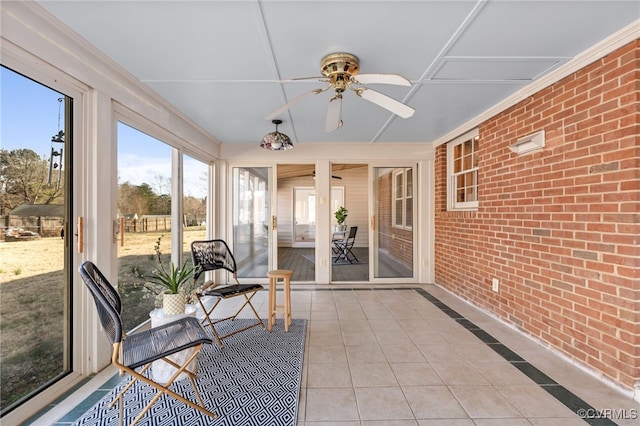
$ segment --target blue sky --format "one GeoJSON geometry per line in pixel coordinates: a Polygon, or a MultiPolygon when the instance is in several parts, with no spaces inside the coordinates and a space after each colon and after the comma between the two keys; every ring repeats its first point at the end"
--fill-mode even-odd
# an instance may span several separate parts
{"type": "MultiPolygon", "coordinates": [[[[41,156],[49,158],[51,150],[51,139],[64,125],[64,118],[62,114],[59,129],[58,124],[59,98],[64,97],[59,93],[39,84],[38,84],[2,67],[0,76],[1,80],[0,89],[1,98],[0,109],[0,146],[5,149],[10,150],[28,147],[41,156]]],[[[54,144],[54,148],[60,148],[60,144],[54,144]]],[[[64,104],[60,112],[64,115],[64,104]]]]}
{"type": "MultiPolygon", "coordinates": [[[[63,148],[63,144],[51,143],[51,138],[64,128],[64,104],[57,101],[64,95],[0,66],[0,147],[9,150],[24,148],[30,148],[43,158],[49,159],[52,144],[56,150],[63,148]]],[[[157,192],[168,193],[169,178],[171,174],[171,147],[133,128],[119,123],[118,128],[118,178],[120,183],[127,182],[136,185],[147,183],[157,192]]],[[[185,156],[185,194],[201,198],[205,196],[206,184],[203,180],[206,172],[206,165],[185,156]]]]}

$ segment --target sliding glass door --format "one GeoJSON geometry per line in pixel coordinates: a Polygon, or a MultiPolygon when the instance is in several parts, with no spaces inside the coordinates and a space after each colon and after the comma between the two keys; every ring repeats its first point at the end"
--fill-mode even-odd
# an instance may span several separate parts
{"type": "Polygon", "coordinates": [[[232,172],[232,201],[230,222],[232,226],[233,251],[237,265],[239,278],[264,278],[270,266],[270,253],[276,253],[270,250],[273,241],[272,236],[273,225],[276,220],[271,211],[271,185],[272,167],[233,167],[232,172]]]}
{"type": "Polygon", "coordinates": [[[412,278],[414,274],[414,210],[416,205],[414,201],[415,175],[415,167],[372,167],[374,209],[371,223],[373,230],[372,237],[373,241],[371,255],[374,260],[370,269],[374,278],[381,279],[412,278]]]}
{"type": "Polygon", "coordinates": [[[0,349],[1,415],[5,415],[72,371],[71,296],[72,280],[71,267],[74,239],[68,223],[71,216],[73,155],[72,114],[73,99],[1,66],[2,113],[2,147],[0,151],[0,214],[3,218],[3,239],[0,243],[1,270],[0,319],[2,326],[0,333],[2,344],[0,349]]]}

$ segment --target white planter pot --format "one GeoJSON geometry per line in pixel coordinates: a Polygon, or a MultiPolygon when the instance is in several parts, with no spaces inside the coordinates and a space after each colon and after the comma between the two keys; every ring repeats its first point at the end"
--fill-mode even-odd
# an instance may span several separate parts
{"type": "Polygon", "coordinates": [[[162,310],[165,315],[171,315],[184,314],[185,310],[185,293],[179,293],[175,294],[163,293],[163,305],[162,310]]]}

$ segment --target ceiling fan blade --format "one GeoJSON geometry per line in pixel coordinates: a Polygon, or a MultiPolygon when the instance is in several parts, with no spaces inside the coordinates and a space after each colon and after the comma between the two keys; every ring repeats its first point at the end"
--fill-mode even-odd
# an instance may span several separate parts
{"type": "Polygon", "coordinates": [[[342,94],[336,94],[329,102],[326,118],[325,128],[325,132],[329,133],[334,131],[341,127],[342,94]]]}
{"type": "Polygon", "coordinates": [[[353,78],[358,82],[362,84],[385,84],[405,86],[411,86],[411,82],[404,77],[398,74],[358,74],[353,78]]]}
{"type": "Polygon", "coordinates": [[[305,77],[295,78],[283,80],[279,80],[279,82],[290,82],[299,81],[314,80],[320,82],[326,82],[331,81],[325,77],[319,76],[314,76],[312,77],[305,77]]]}
{"type": "Polygon", "coordinates": [[[278,116],[288,109],[311,95],[320,93],[322,91],[319,89],[314,89],[314,90],[307,92],[301,94],[295,97],[288,102],[277,109],[270,114],[265,117],[265,120],[271,120],[278,116]]]}
{"type": "Polygon", "coordinates": [[[373,90],[364,88],[357,91],[356,94],[361,97],[382,107],[403,118],[409,118],[414,114],[415,110],[412,108],[388,96],[373,90]]]}

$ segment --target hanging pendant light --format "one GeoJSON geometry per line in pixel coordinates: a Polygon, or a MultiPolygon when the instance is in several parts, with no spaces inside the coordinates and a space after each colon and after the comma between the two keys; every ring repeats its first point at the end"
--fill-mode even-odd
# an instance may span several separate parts
{"type": "Polygon", "coordinates": [[[293,144],[289,137],[285,134],[278,132],[278,125],[282,123],[283,120],[275,119],[271,122],[276,125],[276,130],[264,136],[260,144],[261,147],[268,150],[280,151],[287,150],[293,148],[293,144]]]}

